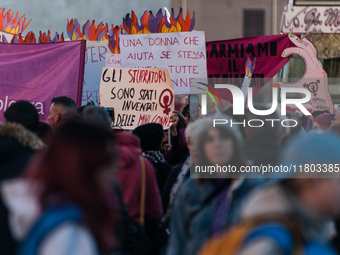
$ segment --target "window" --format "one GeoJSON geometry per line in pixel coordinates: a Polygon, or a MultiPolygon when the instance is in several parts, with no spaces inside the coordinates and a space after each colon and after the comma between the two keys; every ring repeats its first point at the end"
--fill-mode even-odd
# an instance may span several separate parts
{"type": "Polygon", "coordinates": [[[265,19],[265,11],[263,10],[244,10],[243,17],[243,24],[244,28],[243,29],[244,33],[244,37],[263,36],[265,33],[264,23],[265,19]]]}

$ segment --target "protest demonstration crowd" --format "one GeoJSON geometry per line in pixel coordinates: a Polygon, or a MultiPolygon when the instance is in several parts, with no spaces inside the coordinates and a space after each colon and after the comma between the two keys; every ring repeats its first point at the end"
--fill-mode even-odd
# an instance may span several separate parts
{"type": "MultiPolygon", "coordinates": [[[[178,17],[160,9],[156,16],[146,10],[139,22],[135,13],[127,14],[121,25],[115,27],[88,21],[81,27],[77,19],[68,20],[67,29],[69,41],[57,33],[52,41],[49,34],[41,33],[37,41],[33,32],[22,35],[26,19],[14,17],[11,11],[0,13],[0,255],[254,255],[321,255],[340,255],[340,115],[329,88],[336,88],[328,78],[330,68],[320,62],[320,45],[314,46],[313,35],[295,34],[290,29],[305,9],[292,13],[296,6],[284,9],[285,21],[282,34],[206,42],[204,31],[194,31],[195,16],[188,13],[184,21],[181,8],[178,17]],[[302,79],[294,80],[294,72],[303,69],[302,79]],[[293,59],[292,55],[301,57],[304,64],[293,59]],[[281,80],[273,81],[280,71],[281,80]]],[[[307,27],[318,26],[323,22],[315,21],[307,27]]]]}
{"type": "MultiPolygon", "coordinates": [[[[268,123],[259,128],[251,127],[219,125],[213,126],[213,117],[228,119],[240,117],[232,114],[232,106],[226,109],[223,114],[212,112],[204,118],[190,118],[189,105],[173,113],[170,135],[165,132],[160,124],[151,123],[142,125],[131,132],[111,129],[112,119],[103,107],[89,105],[78,108],[70,97],[63,96],[52,99],[48,120],[50,125],[40,121],[35,107],[27,101],[17,101],[4,112],[5,121],[0,124],[1,228],[0,254],[211,254],[293,254],[298,251],[308,254],[336,254],[339,247],[337,218],[340,214],[340,178],[322,178],[321,174],[307,178],[294,178],[299,172],[278,173],[272,178],[250,177],[243,174],[233,179],[226,173],[221,173],[215,178],[198,178],[192,171],[196,166],[206,164],[226,166],[267,165],[275,166],[284,163],[299,165],[314,163],[333,165],[334,171],[339,173],[340,139],[340,115],[314,111],[310,119],[298,113],[287,112],[287,116],[281,116],[277,110],[269,117],[275,119],[289,118],[297,121],[298,125],[288,128],[268,123]],[[171,147],[167,142],[171,136],[171,147]]],[[[246,109],[246,121],[254,116],[246,109]]],[[[257,105],[258,110],[265,106],[257,105]]]]}

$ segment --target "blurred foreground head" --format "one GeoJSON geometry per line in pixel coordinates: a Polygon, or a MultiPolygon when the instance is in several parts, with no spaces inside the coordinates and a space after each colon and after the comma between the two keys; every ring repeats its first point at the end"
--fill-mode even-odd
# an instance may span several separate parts
{"type": "Polygon", "coordinates": [[[84,108],[81,114],[81,118],[85,121],[94,125],[97,125],[109,131],[111,130],[111,122],[112,122],[111,118],[104,108],[97,106],[89,105],[84,108]]]}
{"type": "Polygon", "coordinates": [[[113,173],[113,167],[116,161],[115,145],[115,141],[110,132],[97,126],[86,123],[74,122],[70,122],[57,132],[48,145],[48,149],[39,155],[28,170],[27,175],[37,181],[42,185],[42,191],[40,197],[40,202],[43,208],[47,208],[55,203],[70,202],[79,207],[84,213],[86,222],[96,239],[100,249],[105,251],[109,250],[114,246],[115,242],[113,231],[113,227],[116,217],[113,205],[114,203],[108,199],[109,190],[113,173]]]}
{"type": "Polygon", "coordinates": [[[285,151],[282,160],[282,165],[296,167],[296,171],[292,171],[284,173],[276,173],[276,177],[281,178],[281,183],[296,195],[303,204],[313,212],[321,216],[336,216],[340,214],[340,139],[332,134],[322,133],[313,133],[309,135],[298,137],[285,151]]]}
{"type": "Polygon", "coordinates": [[[38,131],[39,123],[39,117],[37,112],[34,106],[30,103],[26,101],[18,101],[10,106],[6,111],[4,115],[6,121],[9,122],[20,124],[30,131],[32,132],[36,132],[38,131]]]}
{"type": "Polygon", "coordinates": [[[54,130],[56,130],[67,122],[76,118],[77,116],[77,109],[76,104],[74,100],[66,96],[62,96],[60,97],[56,97],[52,99],[48,119],[49,123],[54,130]]]}

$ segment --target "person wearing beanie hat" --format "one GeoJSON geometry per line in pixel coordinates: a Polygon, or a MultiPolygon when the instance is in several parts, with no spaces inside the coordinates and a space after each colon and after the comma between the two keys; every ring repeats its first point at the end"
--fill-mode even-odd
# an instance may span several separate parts
{"type": "MultiPolygon", "coordinates": [[[[291,171],[279,171],[267,176],[274,178],[268,184],[252,193],[244,204],[241,213],[241,225],[234,228],[236,230],[252,222],[244,237],[247,241],[243,242],[237,254],[244,255],[295,254],[298,249],[301,254],[322,254],[329,255],[337,254],[329,244],[335,232],[333,222],[328,219],[340,216],[340,181],[339,177],[340,139],[333,134],[321,133],[311,133],[310,135],[297,137],[283,152],[279,161],[284,166],[292,166],[291,171]],[[333,175],[326,175],[332,169],[333,175]],[[304,240],[299,245],[296,240],[304,240]],[[300,166],[307,171],[300,171],[300,166]]],[[[206,247],[215,247],[230,239],[227,232],[209,243],[206,247]]]]}
{"type": "Polygon", "coordinates": [[[138,136],[141,142],[141,147],[143,152],[142,155],[151,161],[155,169],[157,180],[158,186],[161,193],[163,189],[165,184],[165,183],[172,168],[169,164],[167,164],[165,160],[163,155],[160,150],[162,141],[164,137],[164,133],[162,125],[154,123],[149,123],[140,126],[136,128],[133,132],[134,135],[138,136]]]}
{"type": "MultiPolygon", "coordinates": [[[[38,130],[39,122],[38,114],[34,106],[30,103],[26,101],[18,101],[9,107],[4,114],[5,120],[4,122],[0,123],[0,181],[2,181],[14,178],[18,176],[22,173],[35,152],[43,148],[44,144],[36,134],[38,130]]],[[[4,227],[0,227],[0,249],[2,254],[15,254],[17,244],[9,230],[8,211],[2,200],[2,196],[0,194],[0,225],[4,227]]]]}
{"type": "Polygon", "coordinates": [[[139,126],[132,132],[140,138],[141,142],[141,147],[143,151],[157,151],[160,149],[161,145],[164,135],[164,133],[162,125],[154,123],[150,123],[139,126]]]}
{"type": "Polygon", "coordinates": [[[330,127],[335,117],[335,114],[328,113],[324,113],[320,115],[319,115],[315,118],[314,127],[317,130],[328,130],[330,127]]]}

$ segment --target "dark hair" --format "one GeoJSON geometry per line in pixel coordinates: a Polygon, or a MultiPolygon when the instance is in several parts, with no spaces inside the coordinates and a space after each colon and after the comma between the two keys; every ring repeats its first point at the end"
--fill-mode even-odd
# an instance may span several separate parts
{"type": "Polygon", "coordinates": [[[326,113],[331,113],[327,110],[323,111],[316,111],[312,112],[312,116],[315,118],[320,115],[326,113]]]}
{"type": "Polygon", "coordinates": [[[187,104],[182,110],[182,115],[185,117],[190,117],[189,106],[189,104],[187,104]]]}
{"type": "Polygon", "coordinates": [[[115,248],[116,242],[114,233],[117,217],[114,197],[107,195],[108,191],[98,182],[97,177],[100,172],[105,168],[109,167],[116,161],[115,142],[113,135],[104,129],[87,123],[75,122],[70,122],[66,124],[57,132],[48,145],[47,150],[41,152],[36,159],[30,166],[26,175],[42,184],[42,188],[39,199],[42,208],[45,209],[57,202],[72,202],[83,212],[84,216],[85,222],[94,236],[100,251],[105,253],[111,251],[115,248]]]}
{"type": "Polygon", "coordinates": [[[91,106],[95,106],[94,102],[92,101],[88,102],[87,104],[77,108],[77,114],[80,116],[86,107],[91,106]]]}
{"type": "Polygon", "coordinates": [[[177,128],[178,132],[179,130],[187,127],[187,124],[185,120],[181,114],[178,114],[179,119],[178,121],[177,128]]]}
{"type": "Polygon", "coordinates": [[[39,117],[37,112],[35,108],[32,104],[27,101],[18,101],[10,106],[6,111],[4,114],[5,120],[9,122],[12,122],[20,124],[26,128],[27,129],[33,132],[37,132],[39,124],[39,117]]]}
{"type": "Polygon", "coordinates": [[[111,119],[109,115],[105,110],[105,109],[101,107],[95,106],[89,105],[91,106],[86,106],[82,112],[81,116],[83,120],[92,124],[102,126],[100,127],[104,128],[108,130],[111,130],[111,119]]]}
{"type": "Polygon", "coordinates": [[[236,134],[232,133],[234,132],[228,128],[221,126],[217,126],[215,127],[211,127],[207,130],[203,130],[198,136],[197,140],[197,144],[195,147],[197,150],[198,165],[204,166],[205,165],[210,165],[210,163],[206,157],[204,150],[204,145],[206,142],[207,136],[207,132],[205,132],[211,129],[217,129],[222,137],[227,138],[231,138],[233,142],[233,154],[231,158],[230,162],[227,163],[231,165],[231,166],[235,166],[238,168],[246,164],[245,158],[242,151],[241,146],[238,140],[237,139],[236,134]]]}
{"type": "Polygon", "coordinates": [[[61,97],[56,97],[52,99],[51,103],[54,103],[54,105],[62,105],[68,108],[75,108],[75,109],[77,108],[76,104],[74,100],[66,96],[59,96],[61,97]]]}
{"type": "Polygon", "coordinates": [[[141,147],[143,151],[157,151],[161,148],[161,144],[164,137],[164,135],[163,126],[157,123],[149,123],[136,127],[138,128],[134,129],[132,133],[136,135],[140,138],[141,143],[141,147]]]}
{"type": "Polygon", "coordinates": [[[37,132],[38,137],[44,142],[46,143],[51,135],[53,134],[53,128],[48,124],[40,120],[37,132]]]}

